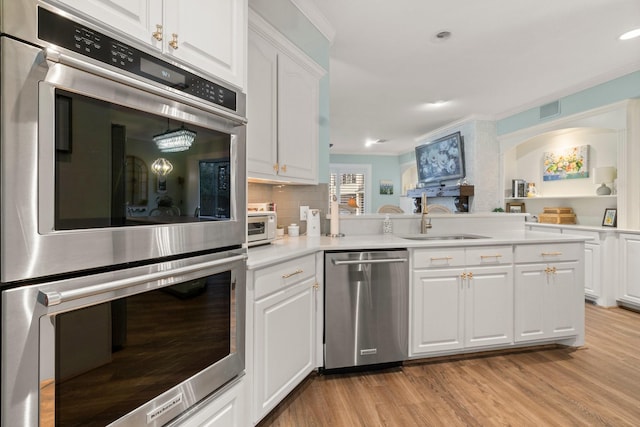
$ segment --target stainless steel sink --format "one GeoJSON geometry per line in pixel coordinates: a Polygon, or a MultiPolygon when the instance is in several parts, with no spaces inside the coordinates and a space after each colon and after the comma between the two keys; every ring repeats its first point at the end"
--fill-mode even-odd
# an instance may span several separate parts
{"type": "Polygon", "coordinates": [[[410,240],[432,241],[437,240],[458,240],[481,239],[485,239],[489,237],[485,236],[466,234],[444,235],[415,234],[417,235],[409,235],[399,236],[399,237],[410,240]]]}

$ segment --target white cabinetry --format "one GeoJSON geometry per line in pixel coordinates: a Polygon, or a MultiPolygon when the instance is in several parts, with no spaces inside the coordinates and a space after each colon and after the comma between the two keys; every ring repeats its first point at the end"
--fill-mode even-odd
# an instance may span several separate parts
{"type": "Polygon", "coordinates": [[[615,306],[618,293],[616,287],[618,272],[618,267],[615,262],[617,258],[617,233],[615,229],[606,229],[602,227],[584,227],[568,225],[528,224],[528,228],[534,231],[551,232],[588,237],[592,240],[587,240],[584,247],[585,265],[584,285],[585,299],[603,306],[615,306]]]}
{"type": "Polygon", "coordinates": [[[168,60],[177,59],[197,69],[201,73],[222,79],[240,88],[244,87],[245,71],[247,7],[247,0],[192,0],[188,1],[170,0],[59,0],[63,3],[83,13],[90,19],[99,21],[121,33],[138,40],[169,57],[168,60]]]}
{"type": "Polygon", "coordinates": [[[188,418],[176,424],[177,426],[184,427],[244,427],[249,424],[247,406],[246,380],[243,376],[242,378],[225,387],[221,392],[217,393],[211,398],[200,404],[198,410],[188,418]]]}
{"type": "Polygon", "coordinates": [[[577,346],[583,343],[584,337],[583,321],[584,315],[584,305],[582,301],[584,270],[581,261],[585,255],[581,244],[569,244],[537,245],[520,245],[515,248],[515,342],[555,339],[561,337],[576,337],[577,346]]]}
{"type": "Polygon", "coordinates": [[[251,307],[253,321],[251,326],[253,330],[249,353],[252,353],[252,393],[253,419],[256,423],[270,411],[315,368],[315,346],[317,295],[319,287],[316,276],[316,255],[308,255],[276,265],[254,271],[251,307]]]}
{"type": "Polygon", "coordinates": [[[412,300],[411,321],[410,356],[416,356],[465,348],[485,347],[508,344],[513,341],[513,289],[512,246],[498,246],[497,247],[420,249],[415,250],[413,256],[412,300]]]}
{"type": "Polygon", "coordinates": [[[318,183],[319,94],[319,80],[325,71],[311,60],[300,50],[256,15],[251,13],[248,54],[248,88],[247,117],[249,122],[247,129],[247,168],[249,178],[309,184],[318,183]]]}
{"type": "Polygon", "coordinates": [[[622,233],[619,236],[621,268],[621,283],[620,296],[617,302],[631,307],[637,310],[640,309],[640,234],[622,233]]]}

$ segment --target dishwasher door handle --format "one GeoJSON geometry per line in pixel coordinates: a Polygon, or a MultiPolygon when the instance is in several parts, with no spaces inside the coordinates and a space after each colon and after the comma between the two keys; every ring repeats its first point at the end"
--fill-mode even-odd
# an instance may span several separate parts
{"type": "Polygon", "coordinates": [[[401,263],[406,262],[409,260],[406,258],[390,258],[386,259],[361,260],[340,260],[332,259],[332,263],[337,266],[340,265],[346,265],[369,264],[378,264],[401,263]]]}

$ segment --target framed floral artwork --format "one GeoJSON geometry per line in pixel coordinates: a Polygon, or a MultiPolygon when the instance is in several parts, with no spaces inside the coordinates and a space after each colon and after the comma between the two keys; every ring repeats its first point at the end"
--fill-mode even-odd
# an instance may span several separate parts
{"type": "Polygon", "coordinates": [[[543,181],[552,181],[569,179],[586,178],[589,176],[588,160],[589,145],[578,146],[566,148],[544,153],[544,160],[543,181]]]}
{"type": "Polygon", "coordinates": [[[602,226],[611,227],[616,227],[617,225],[617,209],[613,208],[606,208],[604,214],[603,219],[602,226]]]}

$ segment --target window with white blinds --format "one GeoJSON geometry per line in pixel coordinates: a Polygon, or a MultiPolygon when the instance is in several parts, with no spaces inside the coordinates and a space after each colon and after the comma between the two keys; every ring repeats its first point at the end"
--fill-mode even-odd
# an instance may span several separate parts
{"type": "Polygon", "coordinates": [[[368,212],[371,183],[371,168],[367,165],[349,165],[331,164],[330,171],[329,193],[330,199],[335,195],[338,197],[341,213],[362,214],[368,212]]]}

